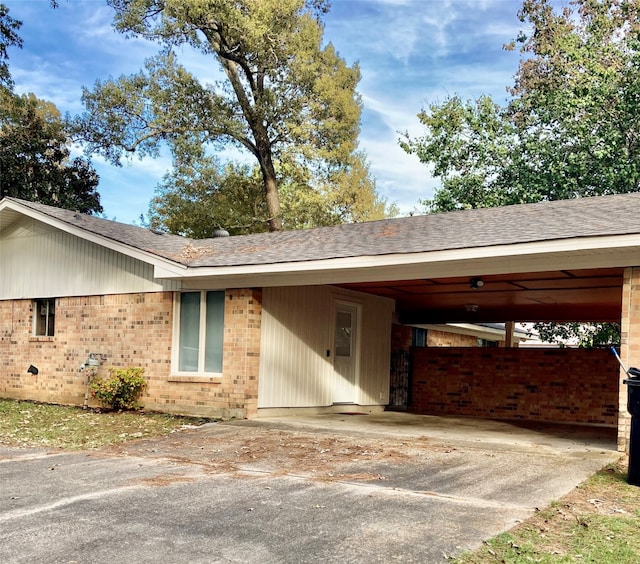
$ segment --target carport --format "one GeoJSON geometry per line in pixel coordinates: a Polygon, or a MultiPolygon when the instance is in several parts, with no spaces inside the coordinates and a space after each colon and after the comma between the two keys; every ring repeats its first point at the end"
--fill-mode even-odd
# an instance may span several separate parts
{"type": "MultiPolygon", "coordinates": [[[[634,194],[587,201],[559,202],[494,210],[476,210],[474,214],[460,213],[460,219],[466,214],[467,224],[443,222],[442,228],[464,229],[467,237],[476,232],[484,241],[472,246],[432,254],[425,276],[406,276],[415,266],[409,264],[401,276],[344,284],[340,287],[395,299],[396,321],[402,325],[413,325],[456,322],[505,322],[509,328],[512,322],[561,321],[622,323],[621,357],[627,366],[640,364],[640,244],[640,240],[631,211],[639,200],[634,194]],[[596,200],[607,209],[597,209],[596,200]],[[500,231],[496,222],[503,219],[500,231]]],[[[555,361],[555,370],[579,371],[568,385],[575,385],[576,396],[586,380],[592,379],[592,393],[597,395],[599,385],[614,399],[608,407],[610,424],[617,425],[619,450],[627,449],[630,418],[626,411],[626,387],[621,383],[625,375],[605,351],[595,351],[591,358],[598,356],[595,366],[583,359],[573,364],[567,360],[585,352],[564,351],[565,358],[555,361]]],[[[481,353],[485,360],[483,368],[492,363],[494,368],[507,353],[499,349],[476,351],[459,363],[477,362],[481,353]]],[[[572,422],[571,416],[578,408],[574,406],[560,421],[572,422]]],[[[537,386],[535,370],[529,370],[530,386],[537,386]]],[[[528,354],[549,355],[548,351],[528,351],[528,354]]],[[[497,413],[496,418],[509,418],[509,413],[497,413]]],[[[451,377],[452,364],[449,358],[448,370],[451,377]]],[[[526,419],[521,413],[514,419],[526,419]]],[[[456,214],[445,214],[454,220],[456,214]]],[[[466,365],[468,377],[472,368],[466,365]]]]}
{"type": "MultiPolygon", "coordinates": [[[[411,377],[407,379],[406,407],[410,412],[434,415],[456,415],[514,420],[526,420],[614,426],[626,417],[626,398],[619,399],[619,368],[614,357],[605,350],[561,349],[531,350],[513,349],[411,349],[411,377]]],[[[454,322],[494,322],[543,321],[620,322],[625,268],[564,269],[553,271],[479,275],[476,271],[473,276],[391,281],[384,283],[349,284],[347,288],[380,294],[396,300],[398,321],[405,325],[454,322]]],[[[392,352],[392,365],[399,354],[407,354],[410,334],[395,326],[400,335],[395,337],[396,350],[392,352]]],[[[620,448],[624,448],[625,438],[620,436],[620,448]]]]}

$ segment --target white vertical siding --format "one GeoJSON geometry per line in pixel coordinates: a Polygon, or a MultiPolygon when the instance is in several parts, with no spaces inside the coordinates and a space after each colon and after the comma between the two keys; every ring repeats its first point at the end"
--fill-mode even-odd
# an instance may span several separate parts
{"type": "Polygon", "coordinates": [[[2,234],[0,242],[0,299],[34,298],[143,292],[179,289],[179,283],[154,279],[152,265],[140,261],[29,219],[25,218],[22,222],[2,234]]]}
{"type": "Polygon", "coordinates": [[[364,300],[362,311],[361,329],[362,335],[361,347],[360,368],[359,404],[363,405],[388,404],[390,371],[391,336],[393,305],[389,300],[384,300],[368,295],[364,300]]]}
{"type": "Polygon", "coordinates": [[[263,299],[258,407],[296,407],[312,405],[328,405],[331,401],[331,387],[332,365],[326,354],[326,350],[331,348],[331,327],[328,323],[328,311],[331,307],[330,294],[325,287],[263,288],[263,299]]]}
{"type": "Polygon", "coordinates": [[[361,305],[360,344],[360,373],[358,381],[358,403],[362,405],[387,404],[388,400],[391,322],[393,302],[386,299],[325,286],[309,287],[265,288],[263,292],[263,302],[258,408],[327,406],[332,404],[332,389],[335,381],[333,367],[333,330],[336,300],[361,305]],[[331,357],[327,357],[327,350],[331,350],[331,357]]]}

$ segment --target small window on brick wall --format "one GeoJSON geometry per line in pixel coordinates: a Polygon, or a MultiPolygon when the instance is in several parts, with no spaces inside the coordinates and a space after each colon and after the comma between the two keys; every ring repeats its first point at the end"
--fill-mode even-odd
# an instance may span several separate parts
{"type": "Polygon", "coordinates": [[[34,301],[33,335],[37,336],[53,336],[55,333],[55,299],[38,299],[34,301]]]}
{"type": "Polygon", "coordinates": [[[221,373],[223,356],[224,303],[225,291],[199,291],[197,292],[184,292],[179,295],[176,303],[177,335],[177,368],[179,373],[221,373]]]}
{"type": "Polygon", "coordinates": [[[413,327],[412,330],[412,336],[411,347],[425,347],[427,343],[427,330],[423,328],[419,328],[413,327]]]}

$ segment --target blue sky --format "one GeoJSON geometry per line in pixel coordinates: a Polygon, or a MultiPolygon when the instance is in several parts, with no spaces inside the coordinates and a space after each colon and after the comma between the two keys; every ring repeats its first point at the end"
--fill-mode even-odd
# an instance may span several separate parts
{"type": "MultiPolygon", "coordinates": [[[[348,64],[359,61],[362,77],[358,88],[364,103],[359,147],[366,151],[380,193],[406,213],[416,208],[419,199],[430,197],[437,183],[416,157],[405,154],[398,145],[399,132],[407,131],[415,137],[422,131],[416,115],[426,105],[456,94],[466,99],[490,93],[498,103],[507,100],[506,87],[511,84],[518,65],[518,52],[505,52],[501,46],[515,37],[522,26],[517,18],[520,0],[333,0],[331,12],[325,17],[325,41],[331,41],[348,64]]],[[[157,46],[139,39],[127,39],[111,29],[112,13],[103,0],[60,0],[58,9],[52,11],[47,0],[1,0],[8,6],[11,16],[24,22],[20,34],[24,41],[23,50],[11,49],[9,63],[18,93],[30,92],[55,103],[62,112],[78,113],[82,111],[81,88],[92,86],[96,80],[138,71],[146,58],[158,52],[157,46]]],[[[141,214],[146,214],[156,186],[171,165],[167,156],[155,160],[134,158],[119,169],[94,156],[92,161],[100,176],[99,190],[106,216],[128,223],[136,222],[141,214]]],[[[191,53],[184,52],[182,62],[205,82],[215,80],[217,68],[191,53]]]]}

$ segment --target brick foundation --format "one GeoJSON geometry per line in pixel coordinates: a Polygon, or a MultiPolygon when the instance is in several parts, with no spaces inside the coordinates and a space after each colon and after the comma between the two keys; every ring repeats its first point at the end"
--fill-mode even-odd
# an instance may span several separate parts
{"type": "Polygon", "coordinates": [[[143,366],[149,386],[142,399],[146,409],[189,415],[217,417],[252,417],[256,415],[261,313],[261,290],[227,290],[225,302],[224,357],[222,377],[171,377],[171,359],[173,324],[173,294],[169,292],[62,298],[57,298],[55,337],[32,337],[32,300],[9,300],[0,302],[0,393],[2,397],[75,405],[84,405],[87,377],[79,368],[90,352],[105,355],[107,360],[99,367],[98,376],[108,376],[108,367],[143,366]],[[39,369],[39,375],[25,372],[31,363],[39,369]]]}
{"type": "Polygon", "coordinates": [[[409,409],[413,413],[444,415],[457,415],[487,418],[616,425],[618,413],[618,365],[615,357],[605,350],[563,349],[547,349],[543,350],[491,348],[427,348],[412,348],[412,404],[409,409]]]}

